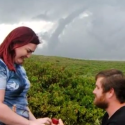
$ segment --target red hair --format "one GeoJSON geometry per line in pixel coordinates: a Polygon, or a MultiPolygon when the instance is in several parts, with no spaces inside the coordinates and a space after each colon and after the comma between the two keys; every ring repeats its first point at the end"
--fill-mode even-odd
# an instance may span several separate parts
{"type": "Polygon", "coordinates": [[[11,31],[4,40],[0,46],[0,57],[5,63],[9,69],[10,70],[16,71],[15,70],[14,64],[15,48],[17,48],[23,46],[29,43],[31,43],[36,44],[36,45],[40,43],[39,39],[35,32],[30,28],[25,26],[20,26],[22,27],[18,27],[11,31]]]}

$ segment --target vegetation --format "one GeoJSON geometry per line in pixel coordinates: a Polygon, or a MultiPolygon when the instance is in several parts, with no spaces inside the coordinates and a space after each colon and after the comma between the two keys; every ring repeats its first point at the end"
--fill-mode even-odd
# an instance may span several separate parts
{"type": "Polygon", "coordinates": [[[24,66],[27,72],[27,74],[31,83],[31,88],[28,93],[29,106],[37,118],[38,117],[51,117],[62,118],[64,122],[65,120],[65,125],[99,125],[102,117],[104,113],[101,109],[97,108],[93,105],[93,102],[94,96],[92,92],[95,86],[95,82],[94,77],[100,70],[115,68],[121,70],[125,73],[125,67],[124,62],[116,61],[99,61],[72,59],[68,58],[54,57],[43,56],[33,55],[30,59],[26,60],[24,66]]]}

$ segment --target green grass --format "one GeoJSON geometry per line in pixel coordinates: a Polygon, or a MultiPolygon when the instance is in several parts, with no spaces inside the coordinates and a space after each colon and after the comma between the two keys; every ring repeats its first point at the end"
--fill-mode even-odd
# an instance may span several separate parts
{"type": "Polygon", "coordinates": [[[118,69],[124,72],[125,74],[125,62],[123,61],[108,61],[88,60],[76,59],[60,57],[48,56],[36,55],[32,55],[32,57],[26,60],[25,64],[24,65],[26,69],[28,76],[29,79],[32,85],[28,97],[30,106],[33,112],[36,116],[48,116],[48,114],[55,117],[55,113],[57,118],[60,117],[65,121],[67,122],[67,125],[72,125],[76,124],[76,121],[77,117],[80,119],[78,125],[81,125],[81,123],[85,125],[91,125],[93,122],[93,125],[99,125],[98,123],[101,118],[103,115],[103,111],[98,108],[96,108],[93,104],[93,100],[94,96],[92,92],[95,86],[94,81],[95,83],[94,77],[99,71],[113,68],[118,69]],[[73,112],[75,107],[75,111],[79,111],[79,116],[73,112]],[[67,113],[67,105],[68,105],[71,104],[68,108],[69,113],[67,113]],[[57,108],[61,106],[61,109],[57,108]],[[44,107],[46,105],[47,109],[44,107]],[[67,117],[69,118],[67,121],[67,117]],[[80,122],[81,119],[82,121],[80,122]]]}
{"type": "Polygon", "coordinates": [[[72,72],[76,73],[76,72],[82,75],[82,74],[85,75],[94,75],[100,71],[102,70],[109,69],[114,69],[112,68],[118,69],[124,72],[125,74],[125,61],[103,61],[93,60],[89,60],[75,59],[62,57],[48,56],[37,55],[33,55],[30,59],[27,60],[34,60],[41,63],[41,64],[50,63],[51,63],[56,66],[61,66],[66,68],[67,69],[71,69],[72,71],[72,72]]]}

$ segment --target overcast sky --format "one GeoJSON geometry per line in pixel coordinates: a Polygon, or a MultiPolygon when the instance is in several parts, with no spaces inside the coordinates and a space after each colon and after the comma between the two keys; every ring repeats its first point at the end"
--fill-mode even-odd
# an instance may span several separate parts
{"type": "Polygon", "coordinates": [[[21,25],[25,25],[30,27],[38,34],[40,38],[43,42],[36,50],[35,54],[58,56],[75,58],[88,59],[94,59],[121,60],[125,60],[125,56],[124,51],[125,53],[125,0],[19,0],[0,0],[0,41],[2,42],[6,35],[14,28],[21,25]]]}

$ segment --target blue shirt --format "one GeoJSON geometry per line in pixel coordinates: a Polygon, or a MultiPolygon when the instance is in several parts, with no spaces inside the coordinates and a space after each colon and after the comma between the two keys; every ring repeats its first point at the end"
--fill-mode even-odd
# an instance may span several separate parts
{"type": "Polygon", "coordinates": [[[10,71],[6,65],[3,61],[4,60],[0,59],[0,90],[4,89],[5,91],[4,103],[11,108],[14,106],[12,105],[16,105],[16,113],[28,119],[29,119],[29,113],[27,108],[28,106],[27,98],[26,95],[28,90],[30,86],[30,83],[26,74],[26,72],[24,68],[23,67],[23,66],[15,64],[14,66],[15,66],[16,71],[14,72],[15,71],[10,71]]]}

